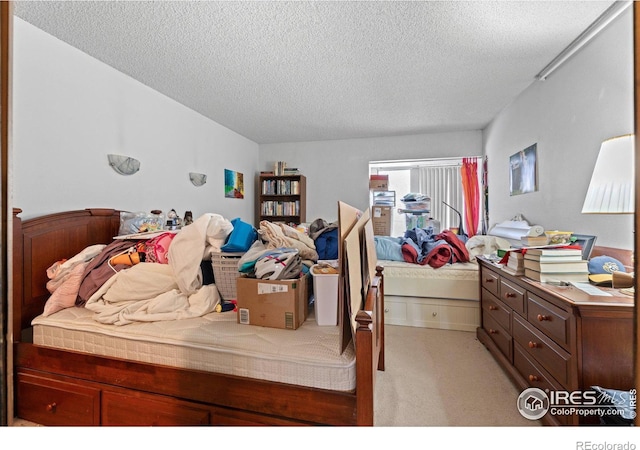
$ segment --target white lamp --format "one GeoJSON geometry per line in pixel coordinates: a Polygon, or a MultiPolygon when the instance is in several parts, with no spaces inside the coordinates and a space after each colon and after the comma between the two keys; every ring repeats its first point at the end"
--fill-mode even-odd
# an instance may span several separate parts
{"type": "Polygon", "coordinates": [[[631,134],[612,138],[604,141],[601,146],[581,213],[626,214],[634,213],[634,173],[635,165],[634,161],[635,145],[634,135],[631,134]]]}

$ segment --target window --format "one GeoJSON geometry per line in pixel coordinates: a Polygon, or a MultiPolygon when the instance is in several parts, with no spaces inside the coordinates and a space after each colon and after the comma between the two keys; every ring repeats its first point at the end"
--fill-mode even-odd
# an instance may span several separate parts
{"type": "MultiPolygon", "coordinates": [[[[397,211],[403,207],[401,199],[408,193],[419,193],[429,197],[431,201],[431,218],[440,222],[440,231],[459,227],[464,213],[464,198],[462,184],[461,169],[463,158],[446,158],[444,159],[408,160],[396,161],[377,161],[369,163],[369,174],[389,175],[389,190],[396,192],[396,207],[393,213],[391,231],[393,236],[402,236],[406,228],[406,215],[397,211]]],[[[479,173],[482,169],[482,164],[479,164],[479,173]]],[[[480,172],[477,179],[483,179],[480,172]]]]}

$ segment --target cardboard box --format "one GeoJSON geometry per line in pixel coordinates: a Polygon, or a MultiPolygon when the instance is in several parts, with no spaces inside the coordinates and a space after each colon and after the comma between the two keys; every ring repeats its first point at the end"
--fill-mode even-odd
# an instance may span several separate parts
{"type": "Polygon", "coordinates": [[[243,324],[285,329],[296,329],[306,320],[307,316],[309,293],[308,289],[309,283],[307,277],[291,280],[269,280],[241,277],[237,279],[237,293],[238,323],[243,324]]]}
{"type": "Polygon", "coordinates": [[[370,179],[369,188],[371,190],[387,190],[389,185],[388,175],[370,175],[370,179]]]}
{"type": "Polygon", "coordinates": [[[371,206],[372,214],[372,222],[374,235],[381,236],[389,236],[391,233],[391,226],[392,208],[388,206],[371,206]]]}

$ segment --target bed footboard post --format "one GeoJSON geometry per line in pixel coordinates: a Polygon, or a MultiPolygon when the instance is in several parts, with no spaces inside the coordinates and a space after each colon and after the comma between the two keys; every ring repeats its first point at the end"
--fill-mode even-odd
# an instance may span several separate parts
{"type": "Polygon", "coordinates": [[[378,279],[378,296],[376,304],[376,311],[381,312],[377,314],[378,322],[378,335],[379,343],[378,370],[383,371],[385,370],[385,340],[384,303],[384,279],[383,272],[384,268],[381,266],[376,266],[376,275],[378,279]]]}
{"type": "Polygon", "coordinates": [[[358,325],[356,332],[356,361],[358,362],[356,370],[356,400],[357,414],[356,421],[357,425],[366,426],[373,426],[373,417],[374,413],[373,402],[375,370],[374,366],[376,358],[374,356],[374,339],[372,327],[373,321],[370,312],[360,310],[356,316],[356,321],[358,325]]]}
{"type": "Polygon", "coordinates": [[[357,365],[356,372],[356,396],[357,414],[356,421],[357,425],[374,426],[374,398],[376,370],[384,370],[384,308],[382,267],[376,267],[376,276],[371,282],[368,290],[364,309],[357,312],[355,319],[357,323],[355,345],[357,365]]]}

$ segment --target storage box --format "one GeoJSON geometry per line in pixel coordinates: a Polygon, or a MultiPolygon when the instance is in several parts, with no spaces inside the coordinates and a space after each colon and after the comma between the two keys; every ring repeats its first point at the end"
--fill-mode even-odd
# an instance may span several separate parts
{"type": "Polygon", "coordinates": [[[433,230],[433,233],[436,234],[440,233],[440,222],[434,219],[430,218],[430,214],[419,214],[405,213],[405,217],[406,227],[407,230],[412,230],[416,228],[426,229],[432,226],[433,230]]]}
{"type": "Polygon", "coordinates": [[[320,264],[312,265],[310,271],[313,277],[314,307],[315,319],[318,326],[336,326],[338,323],[338,281],[339,275],[337,269],[328,264],[320,264]]]}
{"type": "Polygon", "coordinates": [[[370,179],[369,188],[371,190],[386,190],[389,186],[388,175],[370,175],[370,179]]]}
{"type": "Polygon", "coordinates": [[[296,329],[306,320],[308,305],[308,276],[289,280],[267,280],[243,277],[237,278],[237,293],[238,323],[243,324],[285,329],[296,329]]]}
{"type": "Polygon", "coordinates": [[[371,218],[373,227],[374,235],[383,236],[389,236],[391,233],[391,226],[392,208],[388,206],[371,206],[372,214],[372,218],[371,218]]]}

